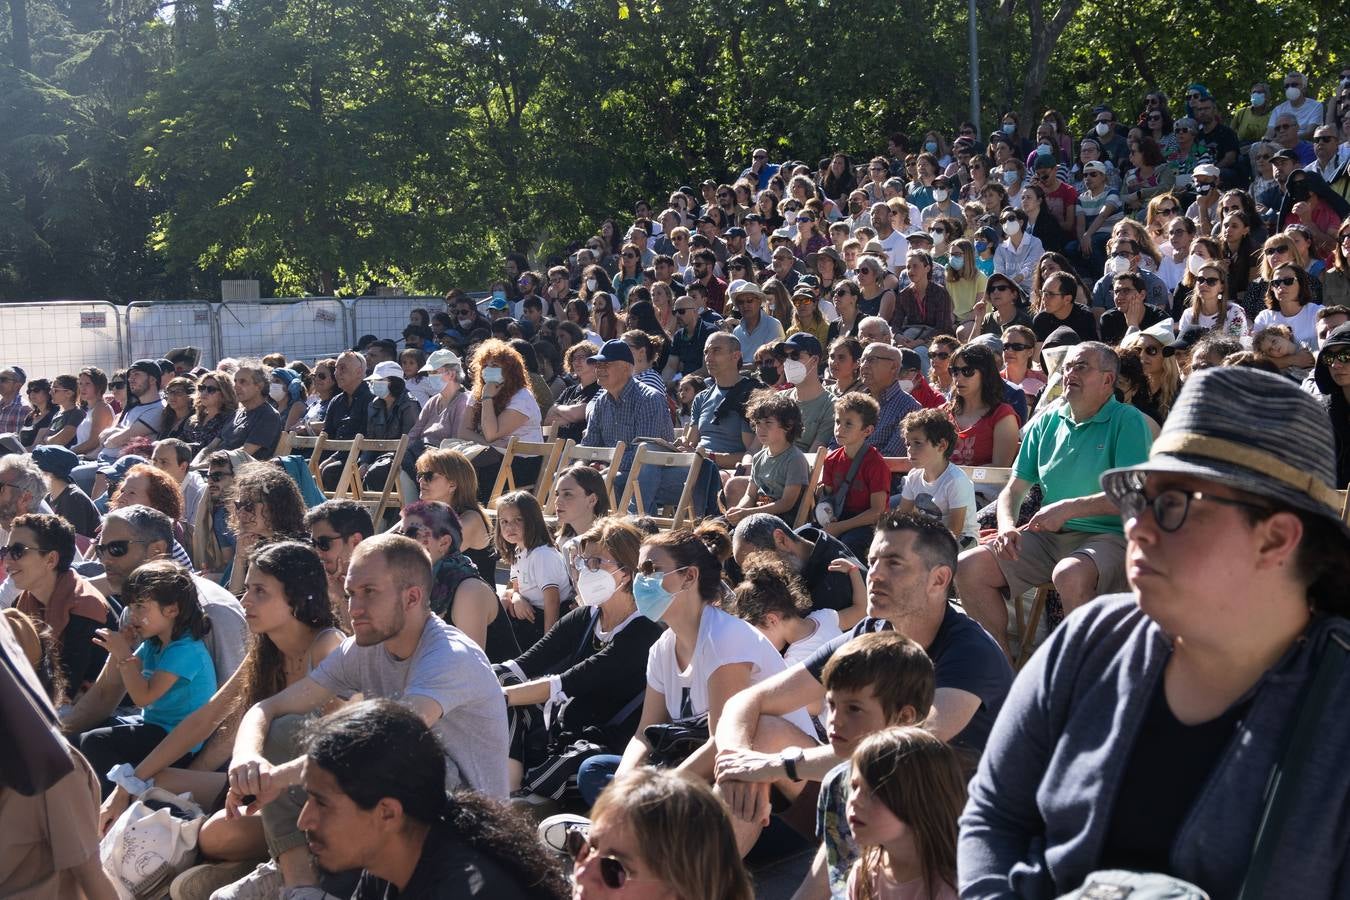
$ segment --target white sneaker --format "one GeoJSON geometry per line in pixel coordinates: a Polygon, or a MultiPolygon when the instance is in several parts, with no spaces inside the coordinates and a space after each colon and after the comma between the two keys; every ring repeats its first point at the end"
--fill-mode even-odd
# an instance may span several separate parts
{"type": "Polygon", "coordinates": [[[210,900],[278,900],[285,886],[276,862],[270,859],[255,868],[242,878],[213,892],[210,896],[210,900]]]}
{"type": "Polygon", "coordinates": [[[543,820],[538,827],[539,838],[544,845],[561,855],[567,855],[566,838],[568,832],[574,828],[579,828],[585,832],[589,832],[590,820],[586,817],[574,814],[564,813],[551,816],[543,820]]]}

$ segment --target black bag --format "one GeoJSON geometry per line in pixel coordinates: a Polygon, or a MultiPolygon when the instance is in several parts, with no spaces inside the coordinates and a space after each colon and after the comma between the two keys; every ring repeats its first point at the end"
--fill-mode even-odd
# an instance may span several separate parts
{"type": "Polygon", "coordinates": [[[552,799],[566,805],[581,802],[581,796],[577,786],[577,774],[581,765],[592,757],[610,753],[609,749],[594,741],[582,739],[573,742],[554,755],[549,756],[543,763],[526,771],[522,780],[522,789],[532,793],[552,799]]]}
{"type": "Polygon", "coordinates": [[[672,768],[682,763],[708,741],[710,735],[708,715],[705,713],[694,717],[650,725],[644,731],[644,735],[651,749],[647,759],[648,764],[660,768],[672,768]]]}

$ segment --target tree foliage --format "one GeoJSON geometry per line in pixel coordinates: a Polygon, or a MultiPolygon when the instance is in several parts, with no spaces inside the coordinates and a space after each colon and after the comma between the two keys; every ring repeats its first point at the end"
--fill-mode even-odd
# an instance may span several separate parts
{"type": "MultiPolygon", "coordinates": [[[[642,197],[658,203],[672,187],[704,174],[730,180],[757,145],[811,163],[838,148],[859,157],[880,152],[890,131],[950,130],[968,115],[967,5],[956,0],[856,0],[844,6],[819,0],[687,0],[236,0],[217,6],[211,0],[10,0],[0,28],[6,53],[0,73],[0,293],[9,298],[211,296],[220,277],[257,277],[267,293],[362,293],[381,283],[428,291],[481,283],[509,248],[540,258],[563,249],[642,197]]],[[[1033,122],[1047,106],[1062,110],[1080,128],[1103,100],[1131,118],[1147,89],[1178,95],[1191,81],[1202,81],[1228,106],[1286,66],[1304,68],[1321,90],[1350,49],[1331,0],[1204,0],[1186,5],[1140,0],[1129,10],[1074,0],[977,0],[985,131],[1009,108],[1033,122]]]]}

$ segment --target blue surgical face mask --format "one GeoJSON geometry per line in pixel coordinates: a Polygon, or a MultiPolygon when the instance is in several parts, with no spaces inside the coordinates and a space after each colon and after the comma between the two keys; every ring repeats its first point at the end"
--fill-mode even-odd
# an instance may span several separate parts
{"type": "Polygon", "coordinates": [[[1008,170],[1003,172],[1001,178],[1004,184],[1008,186],[1016,184],[1019,179],[1018,173],[1014,170],[1008,170]]]}
{"type": "Polygon", "coordinates": [[[1004,123],[1001,127],[1001,129],[1004,134],[1011,135],[1015,133],[1016,129],[1016,125],[1012,123],[1004,123]]]}
{"type": "Polygon", "coordinates": [[[976,241],[974,245],[975,249],[978,253],[985,253],[989,246],[987,241],[976,241]]]}
{"type": "Polygon", "coordinates": [[[955,271],[962,271],[964,267],[965,261],[964,257],[960,255],[952,255],[949,259],[949,266],[955,271]]]}
{"type": "Polygon", "coordinates": [[[485,383],[503,383],[503,374],[500,367],[485,367],[482,372],[482,378],[485,383]]]}
{"type": "Polygon", "coordinates": [[[938,145],[936,141],[927,141],[924,145],[924,149],[929,153],[936,153],[938,149],[938,145]]]}
{"type": "Polygon", "coordinates": [[[655,573],[650,575],[640,574],[634,579],[633,592],[636,608],[640,614],[652,621],[661,621],[661,618],[673,602],[675,595],[664,587],[664,578],[671,573],[655,573]]]}

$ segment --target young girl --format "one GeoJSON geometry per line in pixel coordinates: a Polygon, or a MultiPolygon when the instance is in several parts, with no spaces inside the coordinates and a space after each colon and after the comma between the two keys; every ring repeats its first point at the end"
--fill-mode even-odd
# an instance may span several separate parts
{"type": "MultiPolygon", "coordinates": [[[[125,583],[121,597],[128,604],[131,628],[141,639],[133,653],[128,631],[97,630],[93,641],[108,652],[130,699],[143,710],[138,721],[91,730],[80,737],[80,749],[101,779],[105,797],[112,787],[105,774],[119,763],[138,760],[155,748],[177,724],[209,700],[217,687],[213,661],[202,640],[210,626],[202,610],[190,571],[168,559],[146,563],[134,571],[125,583]]],[[[186,748],[188,753],[197,753],[201,743],[186,748]]]]}
{"type": "Polygon", "coordinates": [[[726,518],[733,526],[753,513],[773,514],[788,519],[796,509],[810,476],[810,466],[803,453],[794,443],[801,433],[803,426],[801,411],[797,403],[785,394],[765,391],[759,398],[751,401],[746,414],[762,447],[753,457],[748,484],[738,502],[727,511],[726,518]]]}
{"type": "Polygon", "coordinates": [[[687,375],[682,378],[679,383],[676,396],[679,404],[680,424],[682,428],[686,428],[692,423],[692,405],[694,398],[707,387],[706,381],[701,377],[694,375],[687,375]]]}
{"type": "Polygon", "coordinates": [[[553,542],[537,499],[528,491],[515,491],[500,497],[497,506],[495,542],[500,558],[510,563],[510,578],[505,605],[523,649],[529,647],[557,622],[572,594],[572,585],[564,558],[553,542]]]}
{"type": "Polygon", "coordinates": [[[957,900],[956,883],[957,820],[966,799],[965,780],[955,751],[931,733],[917,726],[892,727],[866,738],[853,755],[847,820],[862,854],[849,876],[849,900],[957,900]]]}
{"type": "MultiPolygon", "coordinates": [[[[1268,325],[1255,333],[1252,338],[1252,348],[1259,358],[1267,359],[1279,365],[1302,352],[1303,348],[1296,340],[1292,328],[1283,324],[1268,325]]],[[[1307,376],[1308,369],[1292,366],[1280,368],[1283,374],[1300,381],[1307,376]]]]}

